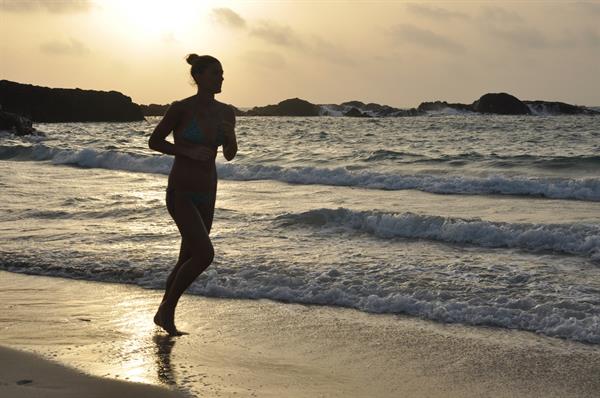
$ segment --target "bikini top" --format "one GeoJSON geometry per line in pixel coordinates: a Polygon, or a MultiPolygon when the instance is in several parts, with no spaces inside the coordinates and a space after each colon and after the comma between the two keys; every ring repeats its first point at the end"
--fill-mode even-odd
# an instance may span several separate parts
{"type": "Polygon", "coordinates": [[[218,128],[216,136],[214,140],[210,140],[208,136],[202,131],[198,125],[197,120],[195,114],[193,118],[186,128],[182,132],[183,138],[194,143],[217,147],[224,144],[224,134],[222,129],[218,128]]]}

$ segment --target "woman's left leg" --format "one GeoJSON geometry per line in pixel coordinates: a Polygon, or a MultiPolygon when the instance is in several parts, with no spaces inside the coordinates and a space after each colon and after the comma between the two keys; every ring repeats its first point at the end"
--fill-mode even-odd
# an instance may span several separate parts
{"type": "Polygon", "coordinates": [[[162,303],[166,298],[169,290],[175,277],[181,266],[184,263],[191,257],[191,252],[186,246],[182,238],[180,247],[179,256],[177,262],[168,277],[166,283],[165,292],[161,301],[162,303]]]}
{"type": "MultiPolygon", "coordinates": [[[[165,292],[161,301],[164,302],[175,278],[180,269],[182,264],[186,262],[191,256],[191,252],[182,239],[179,254],[178,261],[169,275],[166,282],[165,292]]],[[[209,234],[212,226],[215,206],[215,202],[214,200],[210,203],[196,207],[203,220],[206,229],[209,234]]]]}

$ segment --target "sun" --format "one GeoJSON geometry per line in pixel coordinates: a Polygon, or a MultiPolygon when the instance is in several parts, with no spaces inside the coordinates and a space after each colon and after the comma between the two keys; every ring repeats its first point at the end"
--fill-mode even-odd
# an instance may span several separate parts
{"type": "Polygon", "coordinates": [[[99,5],[110,9],[110,14],[114,16],[113,25],[118,24],[131,35],[139,36],[148,39],[154,39],[168,35],[176,37],[184,35],[197,26],[208,11],[211,5],[209,1],[191,0],[99,0],[99,5]]]}

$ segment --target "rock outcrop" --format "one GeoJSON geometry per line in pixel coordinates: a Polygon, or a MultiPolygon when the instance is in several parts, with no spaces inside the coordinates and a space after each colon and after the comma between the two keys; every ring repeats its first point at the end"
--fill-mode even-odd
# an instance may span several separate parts
{"type": "Polygon", "coordinates": [[[349,110],[344,113],[344,116],[349,117],[371,117],[371,116],[367,114],[362,112],[356,108],[355,107],[351,107],[350,110],[349,110]]]}
{"type": "Polygon", "coordinates": [[[577,114],[600,115],[600,112],[584,107],[561,102],[541,101],[538,100],[534,101],[523,101],[529,108],[533,114],[542,115],[557,115],[566,114],[573,115],[577,114]]]}
{"type": "Polygon", "coordinates": [[[233,108],[235,116],[245,116],[246,114],[247,113],[243,111],[232,105],[229,105],[233,108]]]}
{"type": "Polygon", "coordinates": [[[418,106],[417,110],[423,112],[439,112],[444,111],[448,109],[453,109],[462,112],[473,112],[472,106],[467,104],[453,103],[449,103],[445,101],[436,101],[432,102],[423,102],[418,106]]]}
{"type": "Polygon", "coordinates": [[[246,112],[246,116],[320,116],[320,107],[307,101],[297,98],[288,99],[281,102],[276,105],[269,105],[262,107],[254,107],[246,112]]]}
{"type": "Polygon", "coordinates": [[[166,112],[170,105],[170,104],[163,105],[155,104],[150,104],[148,105],[139,105],[143,116],[163,116],[166,112]]]}
{"type": "Polygon", "coordinates": [[[525,115],[532,114],[528,106],[512,95],[505,93],[489,93],[482,96],[471,105],[472,110],[479,113],[486,113],[510,115],[525,115]]]}
{"type": "Polygon", "coordinates": [[[145,120],[139,105],[132,102],[131,98],[115,91],[104,91],[73,89],[51,88],[18,83],[1,79],[0,84],[0,103],[4,111],[15,113],[26,117],[35,122],[124,122],[145,120]]]}
{"type": "Polygon", "coordinates": [[[0,131],[8,131],[20,136],[25,135],[35,135],[46,136],[43,132],[36,130],[33,126],[32,121],[26,118],[16,114],[9,112],[5,112],[0,109],[0,131]]]}
{"type": "Polygon", "coordinates": [[[321,114],[323,116],[342,116],[377,117],[392,117],[415,116],[423,114],[424,113],[414,108],[408,109],[402,109],[396,108],[386,105],[382,105],[375,103],[370,103],[366,104],[360,101],[353,100],[341,103],[342,104],[331,104],[319,105],[321,114]]]}
{"type": "MultiPolygon", "coordinates": [[[[0,108],[6,112],[24,116],[34,122],[96,122],[111,121],[122,122],[143,120],[144,116],[163,116],[170,104],[161,105],[157,104],[139,105],[132,102],[131,98],[115,91],[104,91],[49,88],[0,80],[0,108]]],[[[334,104],[317,105],[298,98],[287,99],[276,104],[253,108],[245,112],[233,107],[236,116],[336,116],[359,117],[401,117],[418,116],[439,112],[471,112],[489,114],[520,115],[550,115],[575,114],[600,115],[600,111],[561,102],[539,101],[522,101],[508,93],[487,93],[471,104],[450,103],[443,101],[423,102],[417,108],[401,109],[375,103],[366,104],[357,100],[334,104]]],[[[27,130],[26,122],[21,129],[12,121],[11,128],[27,130]]]]}

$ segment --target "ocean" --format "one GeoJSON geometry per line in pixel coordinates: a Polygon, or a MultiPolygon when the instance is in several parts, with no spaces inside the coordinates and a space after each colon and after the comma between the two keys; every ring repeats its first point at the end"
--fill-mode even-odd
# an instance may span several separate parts
{"type": "MultiPolygon", "coordinates": [[[[215,262],[189,289],[189,294],[240,299],[270,299],[285,303],[347,307],[371,313],[404,314],[438,322],[516,329],[592,344],[600,344],[600,116],[512,116],[457,114],[434,114],[408,118],[284,117],[238,117],[239,153],[232,163],[218,155],[219,185],[212,238],[216,253],[215,262]]],[[[150,116],[146,121],[129,123],[77,123],[35,124],[47,137],[16,137],[7,132],[0,133],[0,269],[29,274],[133,284],[150,289],[161,289],[178,256],[179,234],[165,207],[165,187],[173,158],[148,150],[147,140],[160,118],[150,116]]]]}

